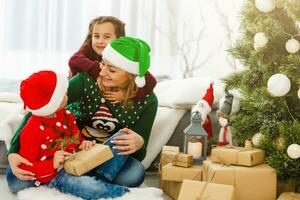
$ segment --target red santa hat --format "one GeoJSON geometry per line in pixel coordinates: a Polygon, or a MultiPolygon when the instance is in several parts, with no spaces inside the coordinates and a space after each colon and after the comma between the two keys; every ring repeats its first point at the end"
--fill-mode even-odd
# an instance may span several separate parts
{"type": "Polygon", "coordinates": [[[211,108],[213,104],[214,98],[213,91],[213,87],[212,83],[211,83],[205,94],[200,101],[201,102],[203,103],[205,111],[208,113],[211,111],[211,108]]]}
{"type": "Polygon", "coordinates": [[[205,94],[200,101],[197,102],[196,106],[193,107],[193,110],[197,110],[201,113],[203,122],[205,120],[208,113],[210,113],[212,105],[214,100],[213,89],[213,84],[211,83],[205,94]]]}
{"type": "Polygon", "coordinates": [[[26,108],[31,111],[33,115],[42,116],[46,116],[56,112],[59,107],[60,106],[67,91],[68,85],[68,81],[67,77],[61,74],[50,71],[40,71],[33,74],[26,79],[21,82],[20,89],[20,95],[23,101],[24,105],[24,109],[26,108]]]}

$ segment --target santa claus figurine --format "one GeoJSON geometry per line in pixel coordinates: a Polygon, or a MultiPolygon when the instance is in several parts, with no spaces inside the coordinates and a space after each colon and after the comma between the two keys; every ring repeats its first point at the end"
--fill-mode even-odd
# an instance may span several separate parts
{"type": "Polygon", "coordinates": [[[221,126],[218,139],[216,144],[220,146],[224,145],[228,145],[226,144],[232,145],[232,133],[231,128],[229,125],[229,121],[231,116],[239,110],[239,99],[230,93],[228,91],[226,87],[225,91],[225,95],[220,101],[219,105],[219,109],[217,112],[218,119],[221,126]]]}
{"type": "Polygon", "coordinates": [[[192,108],[192,113],[196,111],[198,111],[201,113],[202,123],[203,128],[204,128],[208,135],[208,139],[211,139],[212,137],[212,128],[211,119],[209,115],[210,111],[211,113],[211,109],[214,99],[214,95],[213,84],[211,83],[205,94],[200,101],[198,101],[196,105],[192,108]]]}

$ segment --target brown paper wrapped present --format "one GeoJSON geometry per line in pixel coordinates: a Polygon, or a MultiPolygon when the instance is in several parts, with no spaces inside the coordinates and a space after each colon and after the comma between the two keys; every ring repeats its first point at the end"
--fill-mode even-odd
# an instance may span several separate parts
{"type": "Polygon", "coordinates": [[[300,195],[299,193],[289,192],[284,192],[286,193],[282,193],[279,197],[278,200],[300,200],[300,195]]]}
{"type": "Polygon", "coordinates": [[[213,149],[212,150],[211,155],[211,159],[213,162],[222,163],[228,165],[252,166],[256,165],[261,164],[264,162],[265,156],[264,151],[260,149],[251,148],[235,147],[217,147],[213,149]]]}
{"type": "Polygon", "coordinates": [[[271,167],[265,164],[255,166],[251,167],[235,166],[227,166],[215,163],[208,160],[204,161],[203,168],[203,181],[209,182],[223,184],[233,185],[235,189],[235,197],[239,200],[276,200],[276,174],[275,170],[271,167]]]}
{"type": "Polygon", "coordinates": [[[88,150],[86,151],[80,151],[75,153],[68,158],[64,164],[64,168],[67,173],[79,176],[87,172],[105,162],[113,157],[113,154],[109,146],[101,144],[96,144],[88,150]]]}
{"type": "Polygon", "coordinates": [[[193,156],[188,154],[180,153],[179,153],[172,162],[173,165],[183,167],[191,167],[193,163],[193,156]]]}
{"type": "Polygon", "coordinates": [[[161,156],[159,164],[159,168],[161,171],[161,167],[162,167],[167,164],[172,162],[176,157],[179,153],[179,147],[177,146],[169,146],[165,145],[165,147],[164,145],[161,153],[161,156]]]}
{"type": "Polygon", "coordinates": [[[189,180],[184,180],[179,194],[178,200],[234,200],[234,187],[231,185],[227,185],[219,184],[204,182],[189,180]]]}
{"type": "Polygon", "coordinates": [[[174,166],[170,163],[162,167],[162,180],[174,181],[178,182],[182,182],[184,179],[197,180],[201,181],[202,179],[202,166],[198,165],[194,165],[189,168],[174,166]]]}
{"type": "Polygon", "coordinates": [[[161,179],[161,175],[162,167],[167,164],[170,163],[172,163],[173,159],[174,161],[179,152],[179,147],[177,146],[171,146],[165,145],[162,150],[160,159],[159,164],[160,181],[160,187],[163,188],[163,183],[161,179]]]}
{"type": "Polygon", "coordinates": [[[193,156],[188,154],[180,153],[179,151],[179,147],[175,146],[164,146],[161,154],[160,165],[160,169],[161,171],[161,167],[169,163],[173,163],[173,165],[185,167],[190,167],[192,164],[193,160],[193,156]]]}
{"type": "Polygon", "coordinates": [[[182,182],[166,181],[161,181],[161,189],[173,199],[176,200],[178,199],[179,194],[182,184],[182,182]]]}

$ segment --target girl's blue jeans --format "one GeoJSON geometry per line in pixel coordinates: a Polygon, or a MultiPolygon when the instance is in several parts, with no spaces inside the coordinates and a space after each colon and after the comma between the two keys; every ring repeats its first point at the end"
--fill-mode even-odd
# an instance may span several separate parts
{"type": "MultiPolygon", "coordinates": [[[[112,159],[106,162],[83,176],[74,176],[66,173],[63,169],[59,171],[57,176],[46,185],[50,188],[55,188],[65,193],[69,193],[73,195],[78,196],[84,199],[95,199],[122,196],[125,192],[129,191],[127,187],[135,187],[140,185],[144,180],[145,174],[145,170],[141,162],[130,156],[122,156],[118,155],[118,150],[111,148],[114,155],[112,159]]],[[[6,173],[8,185],[10,189],[14,193],[26,188],[35,186],[35,181],[24,181],[17,178],[12,172],[10,167],[8,167],[6,173]]],[[[115,134],[108,140],[104,143],[112,147],[113,145],[111,142],[114,137],[123,134],[119,132],[115,134]]]]}

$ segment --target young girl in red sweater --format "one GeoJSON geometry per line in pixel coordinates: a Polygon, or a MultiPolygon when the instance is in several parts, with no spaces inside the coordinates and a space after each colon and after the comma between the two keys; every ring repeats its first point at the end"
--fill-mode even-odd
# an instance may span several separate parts
{"type": "MultiPolygon", "coordinates": [[[[70,58],[69,63],[70,69],[73,77],[77,72],[86,72],[91,76],[96,79],[99,75],[100,71],[100,64],[102,61],[102,52],[105,47],[109,43],[113,40],[123,36],[125,36],[125,23],[118,19],[112,16],[102,16],[94,19],[90,21],[88,33],[80,49],[70,58]]],[[[144,99],[146,95],[152,92],[156,84],[156,80],[150,72],[145,73],[145,83],[141,84],[145,86],[140,86],[137,91],[137,95],[135,97],[136,100],[144,99]]],[[[116,91],[105,91],[105,97],[114,103],[118,103],[125,99],[125,93],[121,90],[116,91]]]]}

